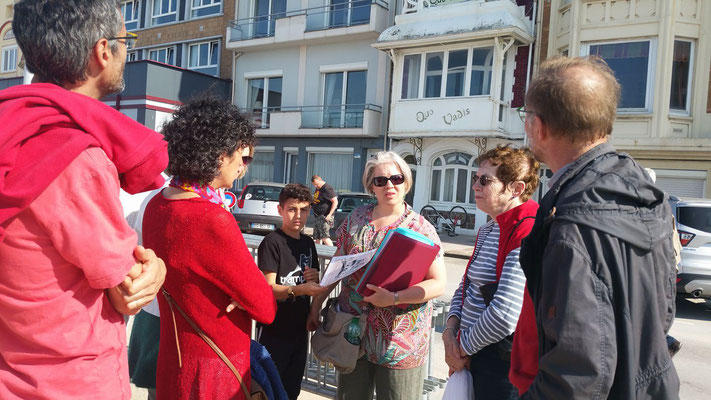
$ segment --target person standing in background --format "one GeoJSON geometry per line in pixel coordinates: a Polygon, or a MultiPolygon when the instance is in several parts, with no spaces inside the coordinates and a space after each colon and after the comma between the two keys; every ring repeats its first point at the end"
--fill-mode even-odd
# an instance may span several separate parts
{"type": "Polygon", "coordinates": [[[332,240],[330,238],[330,229],[333,228],[334,220],[334,214],[337,208],[338,203],[338,199],[332,186],[328,184],[318,175],[313,175],[311,182],[316,189],[313,196],[313,205],[312,209],[316,220],[313,233],[313,238],[316,244],[321,244],[333,246],[332,240]]]}

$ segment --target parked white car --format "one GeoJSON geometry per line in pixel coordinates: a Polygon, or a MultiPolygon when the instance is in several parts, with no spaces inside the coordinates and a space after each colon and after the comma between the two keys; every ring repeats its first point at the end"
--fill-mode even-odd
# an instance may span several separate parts
{"type": "Polygon", "coordinates": [[[711,298],[711,199],[690,199],[671,196],[669,200],[677,224],[677,228],[682,246],[681,261],[677,277],[677,293],[680,295],[707,298],[711,298]]]}

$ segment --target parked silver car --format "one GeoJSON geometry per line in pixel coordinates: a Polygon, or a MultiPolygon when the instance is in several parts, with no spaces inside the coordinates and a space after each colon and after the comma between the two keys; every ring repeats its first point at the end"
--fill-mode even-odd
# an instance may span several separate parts
{"type": "Polygon", "coordinates": [[[678,232],[682,246],[681,259],[677,279],[677,292],[680,295],[707,298],[711,298],[711,199],[690,199],[671,196],[669,202],[676,220],[678,232]]]}
{"type": "Polygon", "coordinates": [[[246,185],[238,197],[237,203],[233,210],[233,214],[239,225],[241,232],[267,233],[272,231],[281,226],[282,221],[277,208],[279,195],[285,184],[269,182],[261,182],[255,181],[246,185]]]}

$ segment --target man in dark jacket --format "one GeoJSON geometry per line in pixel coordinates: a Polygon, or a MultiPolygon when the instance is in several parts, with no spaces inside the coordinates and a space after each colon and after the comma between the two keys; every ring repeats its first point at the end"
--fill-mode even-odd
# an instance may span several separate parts
{"type": "Polygon", "coordinates": [[[541,202],[531,234],[523,242],[520,258],[533,302],[539,339],[539,357],[538,372],[523,399],[678,399],[679,380],[667,348],[665,337],[671,325],[675,310],[675,269],[672,239],[672,215],[663,192],[656,188],[644,170],[628,155],[616,152],[608,141],[614,123],[620,88],[608,66],[600,59],[558,57],[542,63],[538,75],[531,83],[526,96],[525,127],[534,155],[555,173],[548,184],[550,189],[541,202]]]}

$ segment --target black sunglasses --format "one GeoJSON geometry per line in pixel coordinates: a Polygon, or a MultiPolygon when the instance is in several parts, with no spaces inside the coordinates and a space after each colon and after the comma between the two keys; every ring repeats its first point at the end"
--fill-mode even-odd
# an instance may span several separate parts
{"type": "Polygon", "coordinates": [[[491,183],[495,181],[499,181],[499,179],[490,177],[486,175],[478,176],[474,175],[472,185],[476,184],[478,182],[483,187],[487,186],[490,182],[491,183]]]}
{"type": "Polygon", "coordinates": [[[382,176],[374,177],[373,180],[373,185],[377,187],[382,187],[386,185],[388,181],[391,181],[393,185],[398,185],[403,184],[405,180],[404,175],[400,174],[396,174],[389,177],[382,176]]]}
{"type": "Polygon", "coordinates": [[[244,166],[248,166],[253,160],[253,156],[242,156],[242,162],[244,166]]]}

